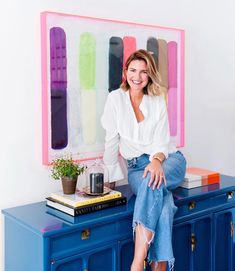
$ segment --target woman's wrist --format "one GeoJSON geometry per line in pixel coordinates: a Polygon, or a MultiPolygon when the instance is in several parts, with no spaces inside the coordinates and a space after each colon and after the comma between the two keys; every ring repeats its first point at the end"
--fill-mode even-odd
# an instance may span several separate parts
{"type": "Polygon", "coordinates": [[[165,155],[162,153],[156,153],[154,156],[153,154],[152,161],[154,160],[157,160],[162,164],[165,159],[165,155]]]}
{"type": "Polygon", "coordinates": [[[152,161],[156,161],[160,163],[161,165],[163,161],[162,160],[160,157],[156,156],[157,157],[153,157],[152,161]]]}

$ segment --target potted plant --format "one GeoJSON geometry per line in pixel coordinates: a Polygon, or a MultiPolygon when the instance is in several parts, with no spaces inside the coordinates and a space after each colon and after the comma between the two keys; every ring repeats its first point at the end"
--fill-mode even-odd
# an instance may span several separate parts
{"type": "Polygon", "coordinates": [[[52,161],[52,164],[51,175],[53,179],[57,180],[61,179],[64,194],[74,194],[76,190],[77,180],[78,176],[84,173],[86,166],[83,165],[76,161],[73,161],[71,156],[70,158],[58,158],[52,161]]]}

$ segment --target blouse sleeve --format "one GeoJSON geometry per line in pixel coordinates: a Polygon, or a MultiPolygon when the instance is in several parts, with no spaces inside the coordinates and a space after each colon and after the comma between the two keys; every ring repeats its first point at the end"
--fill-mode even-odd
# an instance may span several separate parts
{"type": "Polygon", "coordinates": [[[168,114],[166,104],[164,99],[162,99],[161,102],[161,109],[159,114],[159,120],[154,133],[154,141],[152,144],[152,152],[150,155],[149,159],[151,162],[153,155],[160,152],[164,154],[166,159],[168,157],[168,153],[170,138],[169,125],[168,118],[168,114]]]}
{"type": "Polygon", "coordinates": [[[105,149],[103,159],[105,165],[108,171],[108,176],[109,182],[112,182],[124,179],[124,175],[118,158],[119,154],[119,135],[117,129],[117,113],[115,107],[113,103],[110,95],[109,94],[105,105],[103,114],[101,118],[101,123],[106,132],[105,141],[105,149]]]}

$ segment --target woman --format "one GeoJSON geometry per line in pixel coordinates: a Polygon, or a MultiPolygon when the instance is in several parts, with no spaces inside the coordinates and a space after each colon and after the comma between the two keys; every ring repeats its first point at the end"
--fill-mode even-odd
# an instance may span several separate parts
{"type": "Polygon", "coordinates": [[[151,264],[151,270],[166,271],[167,263],[171,271],[173,269],[174,259],[171,241],[173,218],[176,209],[172,195],[171,190],[177,187],[184,178],[186,162],[181,152],[177,151],[170,143],[169,128],[166,104],[161,91],[159,76],[154,60],[151,54],[144,50],[138,50],[131,55],[127,61],[123,72],[124,80],[119,89],[112,92],[108,96],[101,121],[103,126],[106,131],[104,161],[109,173],[109,181],[114,182],[123,178],[123,174],[118,159],[119,150],[123,158],[127,160],[128,170],[128,181],[136,198],[133,219],[133,229],[135,237],[135,245],[134,258],[131,267],[131,271],[142,271],[144,266],[144,261],[147,256],[151,264]]]}

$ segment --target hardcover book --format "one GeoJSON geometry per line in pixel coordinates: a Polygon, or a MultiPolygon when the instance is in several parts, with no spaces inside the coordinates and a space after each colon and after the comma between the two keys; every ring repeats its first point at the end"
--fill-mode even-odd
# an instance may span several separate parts
{"type": "Polygon", "coordinates": [[[85,214],[101,210],[117,206],[123,205],[127,203],[127,198],[125,197],[121,197],[108,200],[95,203],[82,206],[78,207],[75,208],[71,206],[58,201],[53,199],[49,197],[48,199],[47,197],[47,201],[46,205],[53,208],[61,211],[72,216],[76,216],[85,214]]]}
{"type": "Polygon", "coordinates": [[[181,187],[189,189],[197,187],[204,186],[211,184],[218,183],[220,182],[220,175],[218,172],[200,168],[192,167],[186,169],[186,174],[183,183],[181,183],[181,187]]]}
{"type": "Polygon", "coordinates": [[[89,195],[83,191],[76,190],[75,194],[73,194],[69,195],[65,194],[61,191],[53,193],[51,193],[50,198],[59,202],[62,203],[69,205],[69,206],[74,208],[88,205],[105,201],[122,197],[122,193],[118,191],[109,189],[110,188],[105,187],[104,195],[94,196],[89,195]]]}

